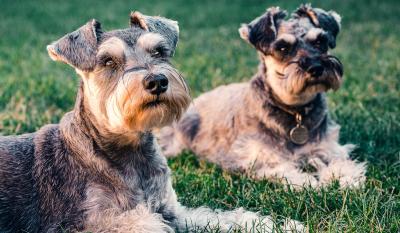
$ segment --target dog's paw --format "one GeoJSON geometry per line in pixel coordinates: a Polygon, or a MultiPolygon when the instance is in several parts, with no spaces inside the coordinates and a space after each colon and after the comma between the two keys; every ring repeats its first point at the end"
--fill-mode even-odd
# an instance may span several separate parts
{"type": "Polygon", "coordinates": [[[298,171],[296,172],[292,172],[288,173],[287,172],[283,178],[285,182],[286,183],[295,189],[300,189],[307,186],[314,187],[314,188],[318,186],[318,182],[316,178],[313,176],[307,173],[303,173],[303,172],[298,171]]]}
{"type": "Polygon", "coordinates": [[[261,216],[257,213],[249,211],[244,210],[243,207],[235,210],[231,211],[224,212],[219,215],[220,222],[220,229],[224,232],[237,232],[235,231],[244,232],[260,232],[264,233],[281,232],[279,231],[290,233],[300,232],[299,233],[305,232],[305,228],[303,224],[298,221],[290,219],[286,219],[282,222],[277,223],[269,216],[261,216]]]}
{"type": "Polygon", "coordinates": [[[255,178],[260,179],[264,178],[269,180],[282,182],[283,183],[289,185],[295,189],[300,189],[306,186],[317,187],[318,185],[318,181],[313,175],[303,172],[290,163],[283,163],[273,168],[267,167],[260,168],[256,171],[255,178]]]}
{"type": "Polygon", "coordinates": [[[272,220],[269,216],[260,216],[256,213],[255,212],[247,211],[242,208],[232,211],[231,214],[233,215],[233,219],[230,221],[224,223],[226,224],[225,229],[236,229],[241,231],[242,232],[252,232],[256,231],[261,232],[272,232],[273,227],[274,229],[274,224],[272,220]]]}
{"type": "Polygon", "coordinates": [[[282,227],[282,232],[289,233],[303,233],[307,232],[307,228],[300,222],[295,220],[289,219],[285,219],[285,220],[282,227]]]}
{"type": "Polygon", "coordinates": [[[173,233],[174,231],[163,219],[161,214],[153,213],[150,209],[143,205],[138,205],[135,209],[119,213],[112,210],[107,211],[99,213],[95,221],[87,225],[84,232],[103,233],[135,233],[139,232],[144,233],[173,233]]]}
{"type": "Polygon", "coordinates": [[[355,161],[348,159],[337,159],[339,160],[334,160],[330,162],[328,166],[322,169],[321,170],[319,176],[320,185],[323,186],[331,183],[332,181],[337,180],[339,181],[340,187],[344,188],[345,187],[359,187],[363,185],[366,179],[365,175],[366,171],[366,163],[359,163],[355,161]]]}

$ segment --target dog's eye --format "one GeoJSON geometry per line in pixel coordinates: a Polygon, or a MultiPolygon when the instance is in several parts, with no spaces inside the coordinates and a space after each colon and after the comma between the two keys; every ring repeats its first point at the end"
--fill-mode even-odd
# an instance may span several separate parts
{"type": "Polygon", "coordinates": [[[321,47],[322,43],[322,40],[320,39],[316,39],[318,40],[314,41],[314,45],[318,47],[321,47]]]}
{"type": "Polygon", "coordinates": [[[283,46],[281,47],[280,47],[277,49],[281,52],[286,52],[288,50],[287,47],[283,46]]]}
{"type": "Polygon", "coordinates": [[[166,47],[160,45],[153,49],[149,51],[150,55],[155,58],[159,58],[167,56],[168,52],[167,48],[164,48],[166,47]]]}
{"type": "Polygon", "coordinates": [[[113,59],[111,58],[107,58],[106,60],[105,58],[104,65],[110,67],[115,65],[115,63],[113,59]]]}
{"type": "Polygon", "coordinates": [[[277,45],[277,50],[283,53],[286,53],[289,49],[289,45],[287,44],[282,44],[278,46],[277,45]]]}
{"type": "Polygon", "coordinates": [[[99,64],[102,66],[107,67],[115,67],[117,63],[114,59],[113,57],[106,55],[108,56],[103,56],[99,58],[98,63],[99,64]]]}
{"type": "Polygon", "coordinates": [[[158,58],[163,56],[163,48],[161,47],[157,47],[155,48],[150,51],[150,55],[155,58],[158,58]]]}
{"type": "Polygon", "coordinates": [[[289,54],[292,50],[293,45],[287,42],[282,40],[283,41],[279,41],[275,44],[274,49],[278,55],[283,57],[289,54]]]}
{"type": "Polygon", "coordinates": [[[111,54],[105,53],[107,54],[102,54],[98,56],[97,61],[97,65],[98,63],[99,67],[108,68],[115,70],[116,70],[121,67],[125,62],[125,56],[122,57],[111,54]]]}
{"type": "Polygon", "coordinates": [[[151,54],[152,57],[160,57],[161,55],[160,51],[156,50],[152,50],[150,54],[151,54]]]}
{"type": "Polygon", "coordinates": [[[321,51],[322,52],[326,52],[328,48],[327,43],[327,37],[323,35],[319,36],[318,37],[318,38],[312,43],[314,47],[315,47],[321,51]]]}

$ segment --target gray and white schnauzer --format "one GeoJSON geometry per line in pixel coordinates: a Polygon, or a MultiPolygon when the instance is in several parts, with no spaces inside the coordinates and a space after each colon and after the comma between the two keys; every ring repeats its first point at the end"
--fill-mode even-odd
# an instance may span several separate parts
{"type": "Polygon", "coordinates": [[[214,211],[206,208],[190,209],[180,205],[171,184],[170,173],[166,160],[161,154],[152,133],[152,128],[164,126],[179,118],[190,102],[188,89],[181,75],[169,62],[178,40],[178,26],[176,22],[165,18],[145,16],[137,12],[130,15],[131,28],[111,31],[102,31],[99,21],[93,20],[46,47],[51,58],[71,65],[81,77],[75,108],[63,117],[60,124],[48,125],[34,133],[0,138],[0,233],[29,232],[125,232],[146,233],[169,232],[207,226],[218,226],[223,231],[247,226],[249,230],[257,224],[267,231],[274,226],[270,218],[240,209],[226,212],[214,211]]]}
{"type": "Polygon", "coordinates": [[[242,38],[257,49],[260,59],[258,74],[254,75],[250,82],[233,84],[219,87],[196,98],[180,121],[172,126],[164,128],[160,133],[161,148],[167,156],[177,155],[184,149],[192,150],[196,154],[229,170],[245,172],[256,178],[280,179],[296,186],[309,185],[316,187],[329,183],[334,179],[339,180],[341,186],[358,186],[365,181],[365,164],[351,161],[349,154],[355,146],[351,145],[339,145],[339,127],[329,117],[324,93],[330,89],[337,90],[342,83],[343,67],[338,58],[329,54],[328,50],[334,48],[340,28],[340,16],[332,11],[327,12],[309,5],[302,5],[286,20],[286,12],[276,7],[269,8],[264,14],[238,29],[242,38]]]}

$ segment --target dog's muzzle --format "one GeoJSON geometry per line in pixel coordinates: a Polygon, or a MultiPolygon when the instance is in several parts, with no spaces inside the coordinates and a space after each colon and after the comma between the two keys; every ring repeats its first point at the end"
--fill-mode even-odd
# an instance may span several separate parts
{"type": "Polygon", "coordinates": [[[308,73],[313,77],[316,78],[320,77],[323,73],[325,68],[324,67],[322,63],[320,58],[314,58],[304,57],[299,60],[299,65],[302,69],[308,73]]]}
{"type": "Polygon", "coordinates": [[[301,69],[308,73],[311,77],[315,78],[319,78],[323,75],[325,71],[329,72],[331,71],[335,72],[338,76],[342,76],[343,74],[343,66],[342,64],[337,57],[330,55],[326,55],[328,56],[314,57],[303,57],[299,59],[298,63],[301,69]]]}
{"type": "MultiPolygon", "coordinates": [[[[153,95],[157,95],[157,96],[167,91],[169,82],[167,77],[165,75],[161,74],[149,74],[143,79],[142,84],[146,91],[153,95]]],[[[143,70],[148,70],[148,68],[143,66],[136,66],[138,67],[133,67],[126,70],[125,70],[123,75],[126,75],[127,73],[140,71],[143,70]]]]}

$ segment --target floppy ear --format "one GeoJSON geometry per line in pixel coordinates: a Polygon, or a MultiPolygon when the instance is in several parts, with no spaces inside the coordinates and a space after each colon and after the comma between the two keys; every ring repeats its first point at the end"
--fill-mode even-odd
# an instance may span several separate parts
{"type": "Polygon", "coordinates": [[[340,30],[341,24],[341,19],[340,15],[333,11],[328,12],[322,9],[318,8],[312,8],[310,4],[306,4],[300,6],[293,14],[293,18],[298,18],[307,17],[314,26],[322,29],[327,32],[328,36],[328,44],[330,48],[334,48],[336,45],[336,38],[340,30]]]}
{"type": "Polygon", "coordinates": [[[51,58],[56,61],[60,61],[68,64],[75,68],[85,71],[91,71],[95,65],[96,60],[95,59],[96,54],[99,40],[102,33],[101,29],[101,25],[97,20],[93,19],[75,31],[68,34],[56,41],[47,46],[48,53],[51,58]]]}
{"type": "Polygon", "coordinates": [[[252,45],[258,50],[266,54],[267,54],[271,43],[276,39],[277,35],[277,31],[280,23],[286,16],[286,11],[279,10],[279,7],[272,7],[267,9],[266,13],[252,21],[251,23],[247,24],[243,24],[239,31],[241,38],[248,42],[252,45]]]}
{"type": "Polygon", "coordinates": [[[178,22],[173,20],[168,19],[163,17],[154,16],[150,16],[144,15],[137,11],[131,13],[130,18],[130,23],[131,27],[138,27],[146,31],[152,32],[160,34],[165,38],[166,38],[168,43],[173,50],[177,49],[176,48],[179,36],[179,29],[178,22]]]}

